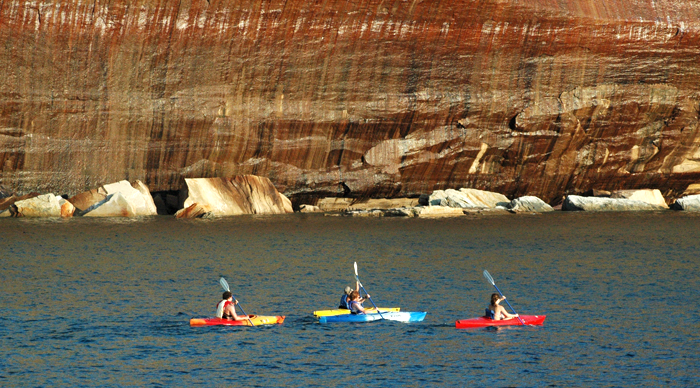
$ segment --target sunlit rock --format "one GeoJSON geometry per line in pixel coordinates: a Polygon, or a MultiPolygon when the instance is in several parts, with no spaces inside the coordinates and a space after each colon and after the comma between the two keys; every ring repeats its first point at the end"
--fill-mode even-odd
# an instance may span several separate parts
{"type": "Polygon", "coordinates": [[[133,207],[120,192],[115,192],[117,193],[107,195],[107,197],[102,201],[92,206],[82,213],[83,216],[88,217],[130,217],[138,215],[135,212],[133,207]]]}
{"type": "Polygon", "coordinates": [[[527,212],[549,212],[554,210],[551,206],[540,199],[534,196],[522,196],[524,197],[517,198],[511,201],[507,207],[509,211],[514,213],[527,212]]]}
{"type": "Polygon", "coordinates": [[[89,212],[91,217],[148,216],[157,214],[157,209],[152,197],[148,189],[141,181],[138,180],[131,183],[127,181],[122,181],[109,184],[100,187],[77,195],[70,198],[69,201],[78,209],[76,214],[81,215],[87,215],[89,212]],[[96,212],[97,208],[108,204],[108,207],[100,211],[96,212]]]}
{"type": "Polygon", "coordinates": [[[345,211],[351,206],[352,202],[352,198],[332,197],[326,197],[318,200],[317,205],[322,211],[327,212],[332,212],[345,211]]]}
{"type": "Polygon", "coordinates": [[[291,201],[277,190],[268,178],[251,175],[243,175],[230,178],[189,178],[185,180],[182,197],[185,198],[183,206],[185,208],[197,203],[207,212],[215,216],[223,216],[247,214],[281,214],[293,212],[291,201]]]}
{"type": "Polygon", "coordinates": [[[510,202],[507,197],[501,194],[482,190],[467,188],[462,188],[459,190],[450,189],[444,190],[438,190],[433,192],[428,199],[429,205],[434,206],[445,206],[457,208],[494,208],[500,205],[505,206],[510,202]]]}
{"type": "Polygon", "coordinates": [[[392,209],[406,207],[412,207],[418,205],[418,198],[382,198],[378,199],[367,199],[354,201],[349,207],[349,209],[358,210],[381,209],[392,209]]]}
{"type": "Polygon", "coordinates": [[[14,204],[17,208],[18,216],[27,217],[61,217],[61,210],[60,197],[53,194],[44,194],[28,199],[16,201],[14,204]]]}
{"type": "Polygon", "coordinates": [[[323,211],[320,207],[306,204],[302,204],[304,205],[300,205],[299,210],[302,213],[308,213],[323,212],[323,211]]]}
{"type": "Polygon", "coordinates": [[[9,195],[0,198],[0,216],[11,216],[9,209],[15,202],[32,198],[36,197],[40,195],[39,193],[31,193],[24,195],[20,196],[16,196],[8,191],[3,192],[9,195]]]}
{"type": "Polygon", "coordinates": [[[671,209],[676,210],[691,211],[695,212],[700,211],[700,193],[695,195],[690,195],[677,199],[670,207],[671,209]]]}
{"type": "Polygon", "coordinates": [[[666,207],[635,200],[620,198],[586,197],[572,195],[567,195],[562,205],[562,210],[567,211],[641,211],[666,210],[666,207]]]}
{"type": "Polygon", "coordinates": [[[76,210],[75,206],[70,202],[60,196],[59,203],[61,206],[61,217],[67,218],[68,217],[72,217],[74,214],[76,210]]]}
{"type": "Polygon", "coordinates": [[[426,206],[422,207],[416,207],[416,216],[422,218],[434,218],[451,217],[455,217],[464,216],[464,210],[460,208],[444,206],[426,206]]]}
{"type": "Polygon", "coordinates": [[[610,198],[621,198],[644,202],[654,205],[657,205],[664,208],[668,208],[668,207],[664,198],[659,189],[640,189],[638,190],[619,190],[611,192],[610,198]]]}
{"type": "Polygon", "coordinates": [[[700,194],[700,183],[689,184],[688,186],[685,190],[679,197],[683,197],[688,196],[700,194]]]}
{"type": "Polygon", "coordinates": [[[179,210],[175,213],[175,218],[202,218],[208,215],[208,212],[198,204],[195,203],[187,207],[179,210]]]}

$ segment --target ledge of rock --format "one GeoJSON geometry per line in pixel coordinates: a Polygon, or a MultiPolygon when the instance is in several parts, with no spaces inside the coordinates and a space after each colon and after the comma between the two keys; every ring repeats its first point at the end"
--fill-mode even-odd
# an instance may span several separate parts
{"type": "Polygon", "coordinates": [[[585,197],[573,195],[569,195],[565,199],[562,205],[562,210],[567,211],[643,211],[666,210],[667,207],[635,200],[621,198],[585,197]]]}
{"type": "Polygon", "coordinates": [[[180,196],[184,198],[183,207],[188,208],[194,204],[198,204],[204,211],[214,216],[224,216],[250,214],[281,214],[293,212],[291,201],[277,190],[268,178],[251,175],[242,175],[231,178],[191,178],[185,179],[185,185],[180,196]]]}
{"type": "Polygon", "coordinates": [[[317,206],[310,205],[304,204],[299,207],[299,211],[302,213],[310,213],[323,212],[323,210],[317,206]]]}
{"type": "Polygon", "coordinates": [[[473,208],[494,208],[498,206],[506,207],[510,201],[506,196],[498,193],[468,188],[462,188],[458,190],[451,189],[434,191],[429,197],[428,202],[429,206],[443,206],[466,209],[473,208]]]}
{"type": "Polygon", "coordinates": [[[329,212],[336,211],[366,210],[381,209],[391,209],[405,207],[413,207],[419,204],[419,198],[395,198],[391,199],[385,198],[374,199],[370,198],[366,199],[358,199],[338,197],[327,197],[319,200],[317,206],[323,211],[329,212]]]}

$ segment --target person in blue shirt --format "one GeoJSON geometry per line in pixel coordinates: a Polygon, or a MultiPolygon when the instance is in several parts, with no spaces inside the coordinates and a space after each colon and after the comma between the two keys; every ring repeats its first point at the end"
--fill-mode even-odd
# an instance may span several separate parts
{"type": "Polygon", "coordinates": [[[366,312],[365,308],[362,305],[362,301],[370,297],[367,294],[366,298],[361,298],[358,291],[352,291],[349,296],[350,301],[348,303],[350,308],[349,308],[352,314],[365,314],[366,312]]]}

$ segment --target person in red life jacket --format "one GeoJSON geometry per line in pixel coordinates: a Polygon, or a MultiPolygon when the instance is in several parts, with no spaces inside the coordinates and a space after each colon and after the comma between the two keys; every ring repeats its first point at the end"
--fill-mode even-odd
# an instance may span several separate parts
{"type": "Polygon", "coordinates": [[[249,319],[248,317],[242,316],[238,316],[236,313],[235,306],[238,302],[234,300],[231,292],[227,291],[222,294],[222,300],[218,303],[217,308],[216,316],[219,318],[231,320],[241,321],[249,319]]]}

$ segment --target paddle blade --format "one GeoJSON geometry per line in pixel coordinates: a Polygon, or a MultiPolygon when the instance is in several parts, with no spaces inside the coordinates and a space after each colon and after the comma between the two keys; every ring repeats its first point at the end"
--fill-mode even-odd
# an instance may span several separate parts
{"type": "Polygon", "coordinates": [[[357,263],[355,261],[354,263],[354,270],[356,278],[358,277],[357,263]]]}
{"type": "Polygon", "coordinates": [[[221,277],[219,281],[222,287],[225,291],[229,291],[230,293],[230,289],[229,285],[226,280],[222,277],[221,277]]]}
{"type": "Polygon", "coordinates": [[[487,270],[484,270],[483,273],[484,277],[489,281],[489,283],[495,286],[495,283],[493,279],[487,270]]]}

